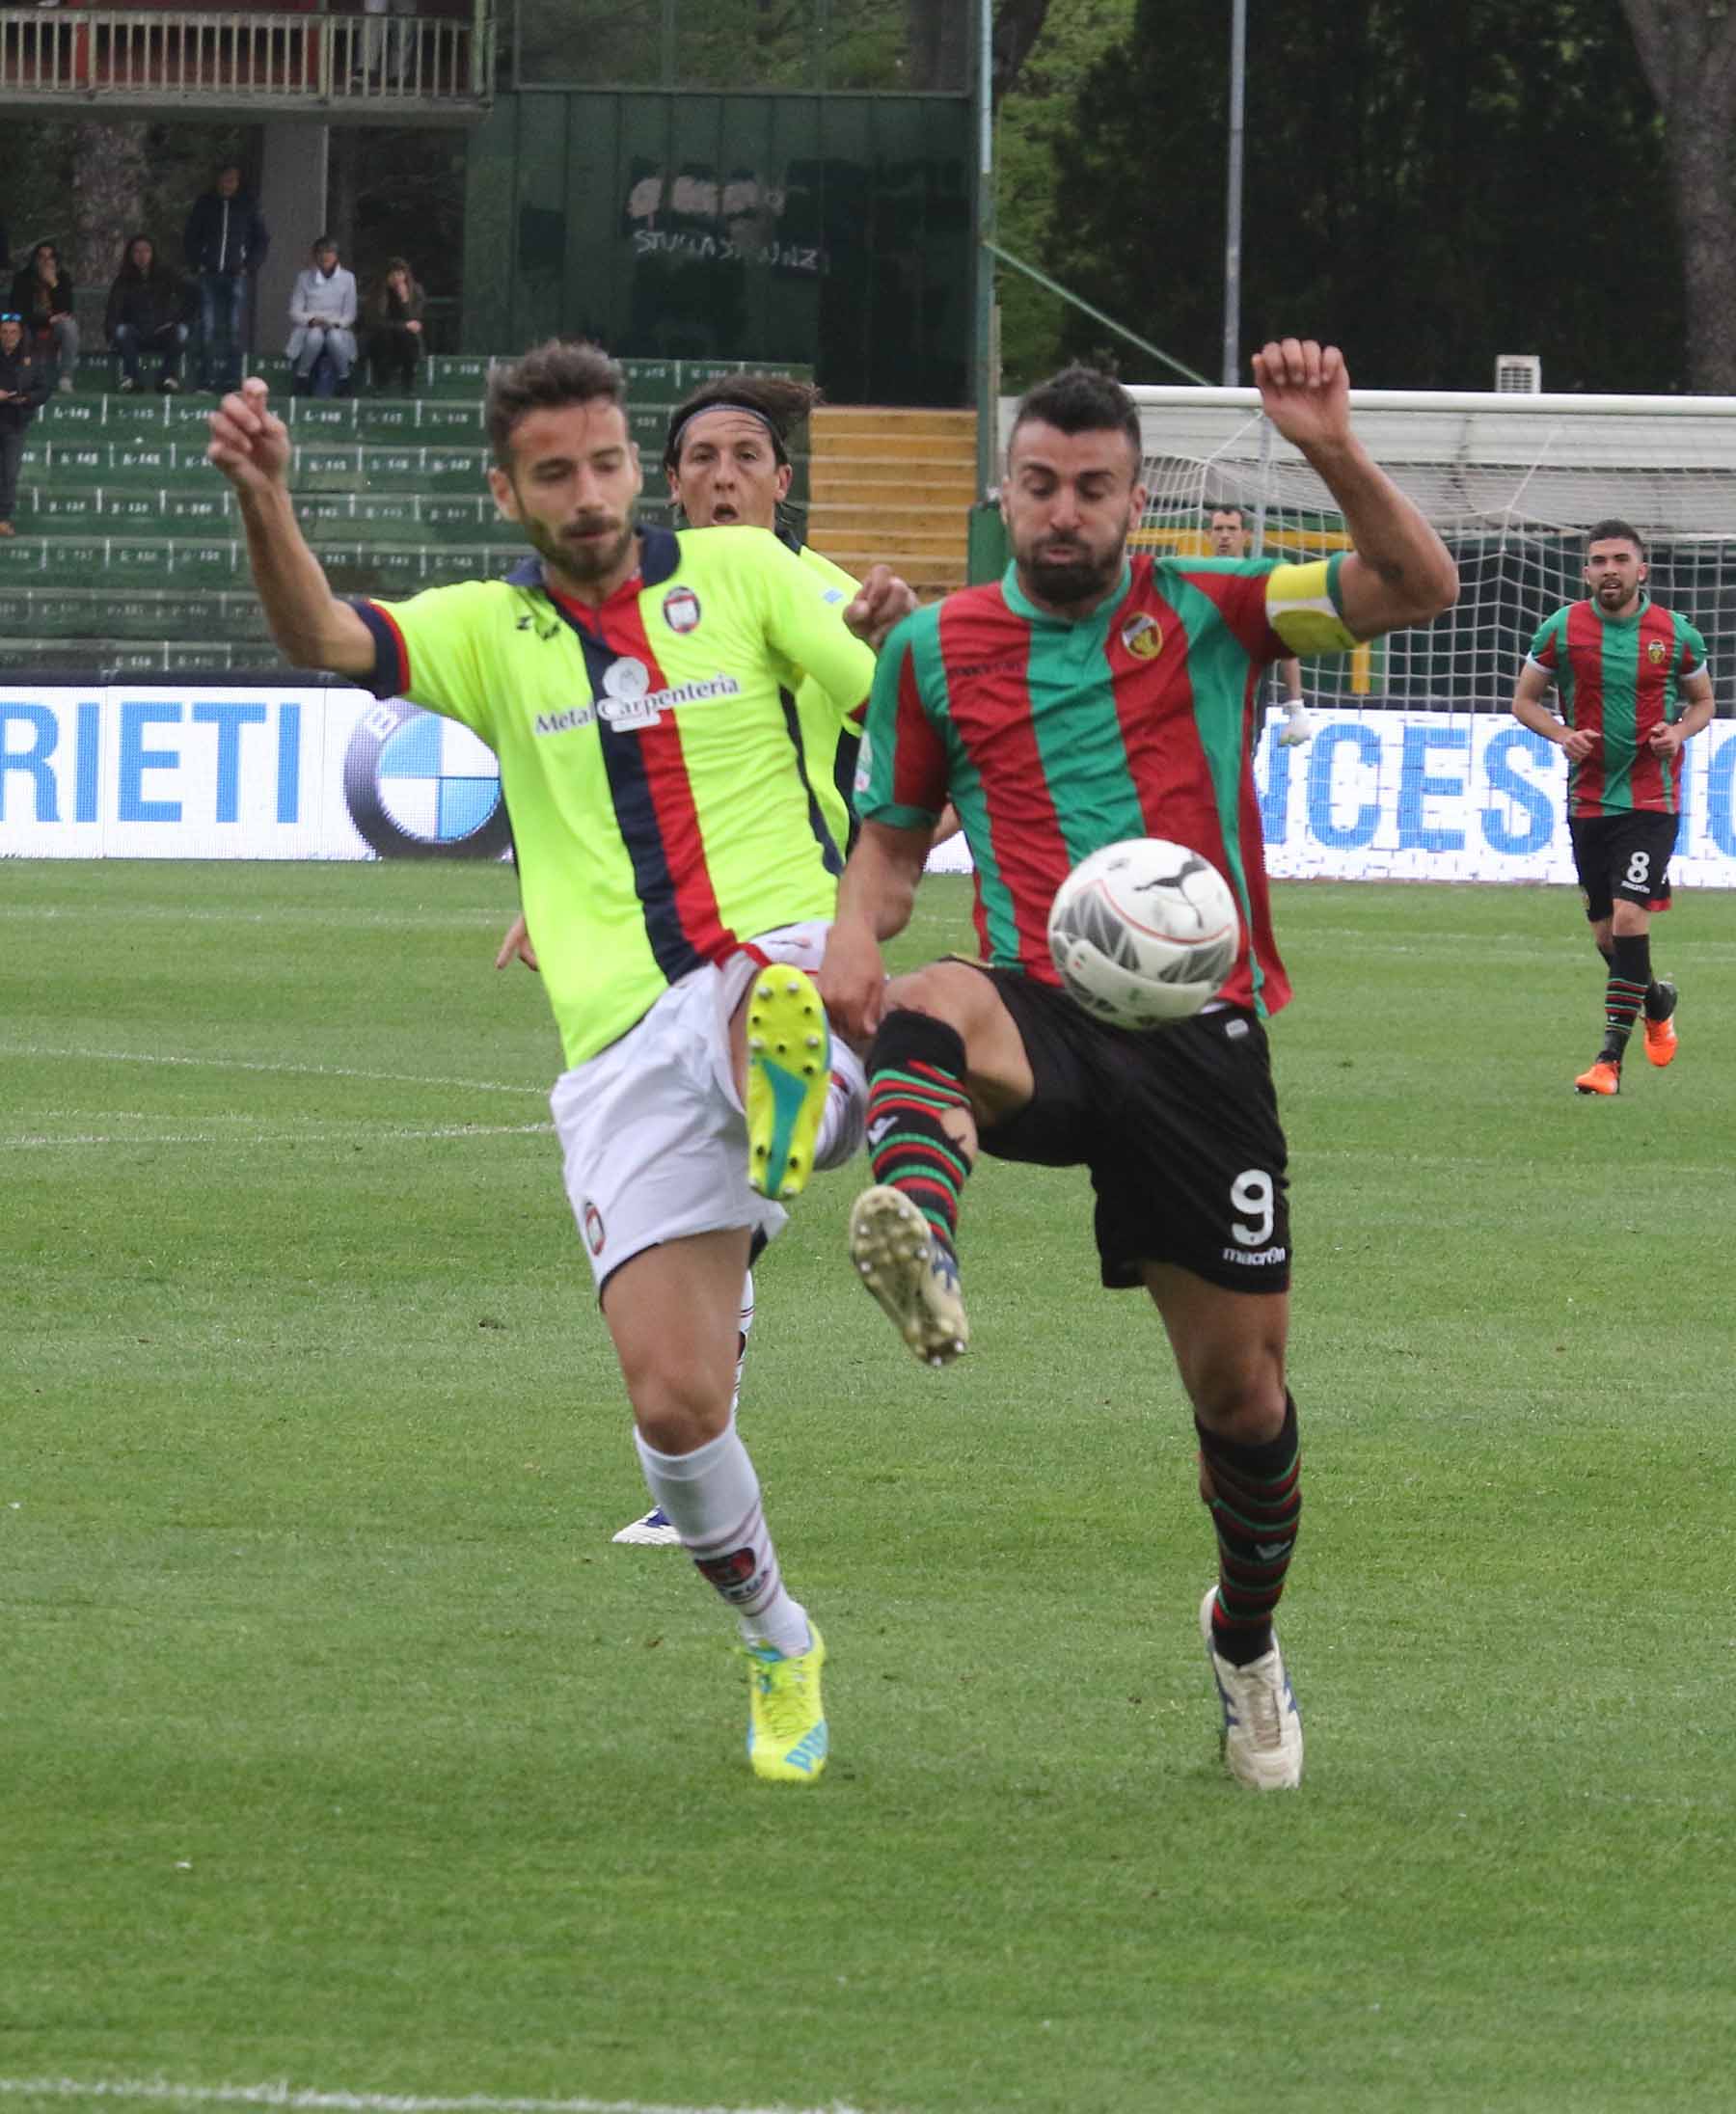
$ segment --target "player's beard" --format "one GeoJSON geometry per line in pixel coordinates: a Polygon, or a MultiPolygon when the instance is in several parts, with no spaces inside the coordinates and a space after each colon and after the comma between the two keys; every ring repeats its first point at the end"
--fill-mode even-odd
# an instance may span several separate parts
{"type": "Polygon", "coordinates": [[[540,523],[529,520],[522,522],[529,541],[554,571],[578,584],[587,584],[615,571],[625,558],[637,530],[630,518],[620,524],[618,535],[604,537],[598,536],[583,542],[573,540],[574,528],[600,529],[606,525],[600,520],[583,521],[560,530],[553,529],[540,523]]]}
{"type": "Polygon", "coordinates": [[[1027,552],[1015,554],[1027,590],[1040,602],[1062,608],[1097,604],[1107,594],[1120,573],[1126,549],[1125,538],[1118,540],[1108,551],[1095,555],[1085,544],[1049,535],[1034,542],[1027,552]],[[1068,555],[1060,558],[1051,554],[1065,545],[1068,555]]]}

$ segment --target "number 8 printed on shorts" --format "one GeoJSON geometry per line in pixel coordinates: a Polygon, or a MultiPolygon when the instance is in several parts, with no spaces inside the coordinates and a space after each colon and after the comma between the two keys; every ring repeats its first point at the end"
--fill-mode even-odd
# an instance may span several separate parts
{"type": "Polygon", "coordinates": [[[1625,885],[1632,887],[1645,887],[1649,885],[1650,853],[1641,850],[1632,853],[1625,877],[1625,885]]]}

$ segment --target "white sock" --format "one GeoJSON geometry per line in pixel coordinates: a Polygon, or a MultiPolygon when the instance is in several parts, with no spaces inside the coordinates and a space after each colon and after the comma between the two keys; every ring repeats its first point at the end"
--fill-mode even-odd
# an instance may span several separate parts
{"type": "Polygon", "coordinates": [[[749,1270],[745,1276],[739,1324],[738,1350],[730,1409],[732,1421],[739,1406],[747,1344],[747,1338],[752,1326],[755,1313],[754,1282],[749,1270]]]}
{"type": "Polygon", "coordinates": [[[650,1493],[676,1528],[697,1569],[737,1612],[745,1640],[768,1644],[787,1657],[807,1651],[812,1640],[805,1612],[784,1586],[762,1508],[758,1479],[732,1418],[722,1434],[690,1453],[674,1457],[656,1450],[636,1431],[636,1444],[650,1493]]]}
{"type": "Polygon", "coordinates": [[[830,1060],[831,1078],[827,1104],[816,1139],[814,1163],[816,1170],[832,1169],[847,1162],[863,1143],[866,1121],[867,1079],[862,1064],[854,1052],[834,1035],[831,1042],[830,1060]]]}

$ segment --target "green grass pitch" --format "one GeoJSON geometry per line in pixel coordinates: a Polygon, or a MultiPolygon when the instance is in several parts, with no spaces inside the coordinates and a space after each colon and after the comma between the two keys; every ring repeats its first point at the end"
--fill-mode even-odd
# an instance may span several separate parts
{"type": "MultiPolygon", "coordinates": [[[[1292,1162],[1297,1269],[1291,1360],[1308,1466],[1302,1545],[1282,1625],[1308,1733],[1302,1792],[1260,1800],[1223,1776],[1194,1609],[1212,1568],[1186,1413],[1153,1313],[1096,1288],[1085,1178],[985,1163],[966,1195],[963,1253],[975,1347],[952,1371],[919,1369],[851,1280],[841,1232],[855,1175],[823,1179],[765,1264],[742,1416],[789,1577],[827,1628],[833,1765],[811,1794],[751,1780],[732,1625],[678,1554],[610,1545],[645,1501],[546,1119],[556,1046],[534,979],[490,967],[514,884],[500,869],[9,864],[0,880],[0,2111],[241,2088],[691,2109],[846,2106],[885,2114],[1727,2109],[1736,2029],[1730,1930],[1736,1740],[1732,1224],[1736,1209],[1736,898],[1689,895],[1658,928],[1657,961],[1681,981],[1681,1058],[1603,1103],[1569,1091],[1598,1043],[1599,968],[1566,890],[1280,887],[1277,922],[1300,995],[1273,1034],[1292,1162]]],[[[931,881],[901,961],[967,943],[965,883],[931,881]]]]}

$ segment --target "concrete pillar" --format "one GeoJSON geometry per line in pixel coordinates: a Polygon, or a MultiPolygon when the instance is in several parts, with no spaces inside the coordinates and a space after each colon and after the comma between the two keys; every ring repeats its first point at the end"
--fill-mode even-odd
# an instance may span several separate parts
{"type": "Polygon", "coordinates": [[[324,229],[328,201],[327,169],[328,126],[322,122],[282,118],[263,124],[263,155],[259,186],[260,205],[271,239],[266,260],[256,282],[251,344],[257,355],[281,355],[289,335],[288,303],[296,276],[309,263],[311,245],[324,229]]]}

